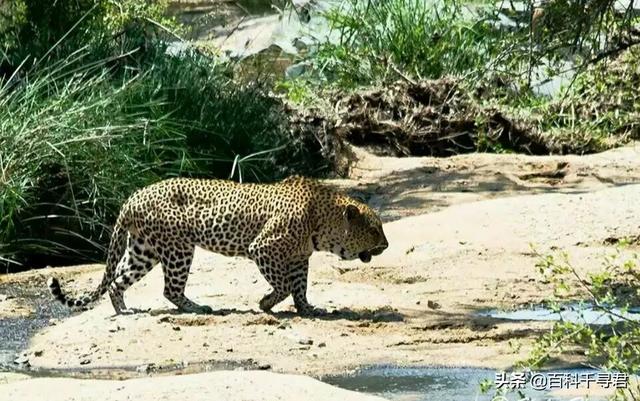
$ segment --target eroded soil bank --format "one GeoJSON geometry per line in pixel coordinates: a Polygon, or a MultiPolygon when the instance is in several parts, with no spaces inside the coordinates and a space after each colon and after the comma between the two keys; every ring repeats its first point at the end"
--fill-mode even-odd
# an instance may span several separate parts
{"type": "MultiPolygon", "coordinates": [[[[119,368],[118,377],[144,376],[163,369],[194,367],[191,371],[206,370],[209,363],[229,363],[285,373],[299,373],[320,376],[371,364],[440,365],[508,368],[527,353],[532,340],[551,325],[547,322],[510,321],[478,316],[478,311],[490,308],[515,308],[540,301],[551,294],[551,287],[538,276],[532,243],[541,254],[566,249],[579,271],[598,269],[603,255],[614,250],[615,239],[639,235],[640,147],[635,145],[590,156],[539,156],[472,154],[446,158],[380,158],[354,148],[358,160],[349,179],[330,182],[364,199],[380,211],[391,247],[369,264],[341,261],[329,254],[315,254],[311,261],[309,300],[330,312],[319,318],[302,318],[293,314],[290,300],[277,307],[273,316],[259,312],[258,301],[269,288],[250,260],[227,258],[198,250],[187,290],[188,296],[219,311],[213,315],[177,314],[162,296],[162,274],[158,268],[126,293],[129,306],[152,309],[149,313],[115,317],[106,298],[93,309],[56,322],[39,331],[31,340],[24,356],[33,369],[52,369],[56,375],[82,370],[90,377],[112,377],[119,368]]],[[[67,289],[79,291],[94,287],[101,280],[102,265],[40,270],[2,277],[3,285],[45,285],[46,278],[53,274],[63,279],[67,289]]],[[[23,310],[18,298],[0,299],[0,310],[4,317],[23,310]]]]}

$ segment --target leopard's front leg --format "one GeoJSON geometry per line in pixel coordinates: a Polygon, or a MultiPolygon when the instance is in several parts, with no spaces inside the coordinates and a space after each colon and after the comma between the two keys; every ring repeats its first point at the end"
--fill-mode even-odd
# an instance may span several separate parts
{"type": "Polygon", "coordinates": [[[259,303],[260,309],[265,312],[270,312],[273,307],[284,300],[291,292],[291,286],[286,274],[281,273],[286,268],[284,264],[277,263],[267,258],[262,258],[261,262],[257,262],[260,271],[263,276],[271,286],[273,290],[262,298],[259,303]]]}
{"type": "Polygon", "coordinates": [[[284,300],[289,294],[293,295],[295,305],[299,314],[311,314],[316,311],[308,302],[306,298],[307,281],[309,261],[312,251],[308,246],[308,241],[303,241],[306,226],[299,221],[273,219],[268,222],[260,233],[249,246],[249,254],[259,268],[262,275],[273,288],[273,291],[263,297],[260,302],[260,309],[268,313],[277,304],[284,300]]]}
{"type": "Polygon", "coordinates": [[[296,263],[295,262],[290,265],[289,280],[291,286],[291,290],[297,312],[301,315],[319,315],[327,312],[322,309],[316,308],[308,302],[306,297],[309,265],[308,259],[296,263]]]}

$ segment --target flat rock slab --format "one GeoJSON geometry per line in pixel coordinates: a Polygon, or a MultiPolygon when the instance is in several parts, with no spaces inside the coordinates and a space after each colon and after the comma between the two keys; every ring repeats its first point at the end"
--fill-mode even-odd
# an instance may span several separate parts
{"type": "Polygon", "coordinates": [[[385,401],[382,398],[341,389],[304,376],[279,374],[259,371],[220,371],[180,376],[162,376],[121,381],[113,380],[91,380],[60,378],[44,378],[16,381],[0,385],[0,401],[28,400],[33,401],[118,401],[122,400],[155,401],[186,399],[190,401],[242,401],[246,400],[259,401],[306,401],[385,401]]]}

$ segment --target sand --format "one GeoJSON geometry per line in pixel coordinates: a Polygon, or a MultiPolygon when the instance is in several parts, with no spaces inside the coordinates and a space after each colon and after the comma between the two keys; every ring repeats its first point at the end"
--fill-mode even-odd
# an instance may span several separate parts
{"type": "Polygon", "coordinates": [[[26,381],[16,381],[0,386],[0,400],[63,401],[89,401],[93,400],[110,401],[132,400],[147,401],[165,401],[187,398],[191,401],[282,401],[286,400],[331,401],[339,400],[350,401],[384,401],[384,399],[337,388],[308,377],[256,371],[245,372],[231,371],[229,372],[213,372],[181,376],[134,379],[124,381],[110,380],[86,380],[62,378],[43,378],[26,381]]]}
{"type": "MultiPolygon", "coordinates": [[[[566,250],[580,273],[599,269],[602,256],[613,252],[615,239],[640,234],[640,147],[632,146],[584,157],[477,154],[445,158],[379,158],[356,149],[360,159],[348,179],[329,182],[365,198],[381,212],[390,248],[370,263],[340,261],[335,255],[317,253],[312,257],[308,299],[330,313],[314,319],[295,316],[290,299],[275,308],[273,316],[259,311],[258,301],[269,288],[253,263],[242,258],[228,258],[197,250],[186,295],[219,311],[213,315],[177,314],[162,296],[162,274],[158,267],[126,293],[127,306],[152,309],[132,316],[115,316],[107,298],[91,310],[73,316],[35,334],[27,351],[32,367],[69,370],[125,367],[191,365],[226,362],[257,366],[277,372],[316,375],[346,371],[366,364],[439,365],[508,368],[527,354],[532,341],[551,326],[546,322],[507,321],[479,316],[478,312],[490,308],[514,308],[541,301],[552,294],[552,287],[541,278],[535,265],[539,258],[530,245],[543,254],[566,250]]],[[[48,269],[25,274],[29,281],[44,283],[51,274],[61,277],[67,289],[84,290],[96,286],[102,274],[102,266],[48,269]]]]}

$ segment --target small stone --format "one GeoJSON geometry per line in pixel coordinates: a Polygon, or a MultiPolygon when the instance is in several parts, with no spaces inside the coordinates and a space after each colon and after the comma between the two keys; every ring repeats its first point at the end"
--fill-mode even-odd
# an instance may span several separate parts
{"type": "Polygon", "coordinates": [[[91,363],[91,360],[87,358],[85,359],[84,359],[80,361],[80,365],[86,365],[91,363]]]}
{"type": "Polygon", "coordinates": [[[15,365],[16,364],[21,365],[26,367],[30,366],[29,359],[26,355],[22,355],[18,357],[14,360],[15,365]]]}
{"type": "Polygon", "coordinates": [[[141,373],[147,373],[148,371],[148,365],[139,365],[141,366],[136,367],[136,372],[141,373]]]}
{"type": "Polygon", "coordinates": [[[151,363],[149,364],[147,364],[141,365],[136,368],[136,372],[141,373],[148,373],[152,371],[155,367],[155,364],[151,363]]]}
{"type": "Polygon", "coordinates": [[[302,75],[307,70],[309,66],[305,63],[297,63],[299,64],[294,64],[286,68],[285,73],[286,80],[287,79],[294,79],[302,75]]]}
{"type": "Polygon", "coordinates": [[[33,355],[36,357],[41,357],[43,354],[43,350],[37,350],[35,351],[34,351],[33,355]]]}
{"type": "Polygon", "coordinates": [[[226,352],[232,353],[234,351],[233,348],[230,348],[226,349],[226,352]]]}
{"type": "Polygon", "coordinates": [[[202,347],[209,347],[209,344],[205,342],[202,344],[202,347]]]}
{"type": "Polygon", "coordinates": [[[182,329],[178,326],[172,326],[172,329],[175,331],[179,331],[182,329]]]}
{"type": "Polygon", "coordinates": [[[0,302],[6,301],[8,298],[6,294],[0,294],[0,302]]]}
{"type": "Polygon", "coordinates": [[[326,347],[326,343],[324,342],[320,342],[319,344],[318,342],[318,347],[321,348],[326,347]]]}
{"type": "Polygon", "coordinates": [[[427,302],[427,306],[431,309],[438,309],[442,306],[440,304],[434,301],[428,300],[427,302]]]}
{"type": "Polygon", "coordinates": [[[417,302],[416,300],[416,305],[420,305],[421,303],[422,302],[418,300],[417,302]]]}
{"type": "Polygon", "coordinates": [[[298,341],[299,344],[304,345],[313,345],[313,340],[309,338],[300,338],[298,341]]]}
{"type": "Polygon", "coordinates": [[[266,363],[262,363],[257,366],[258,370],[267,370],[271,369],[271,365],[266,363]]]}

